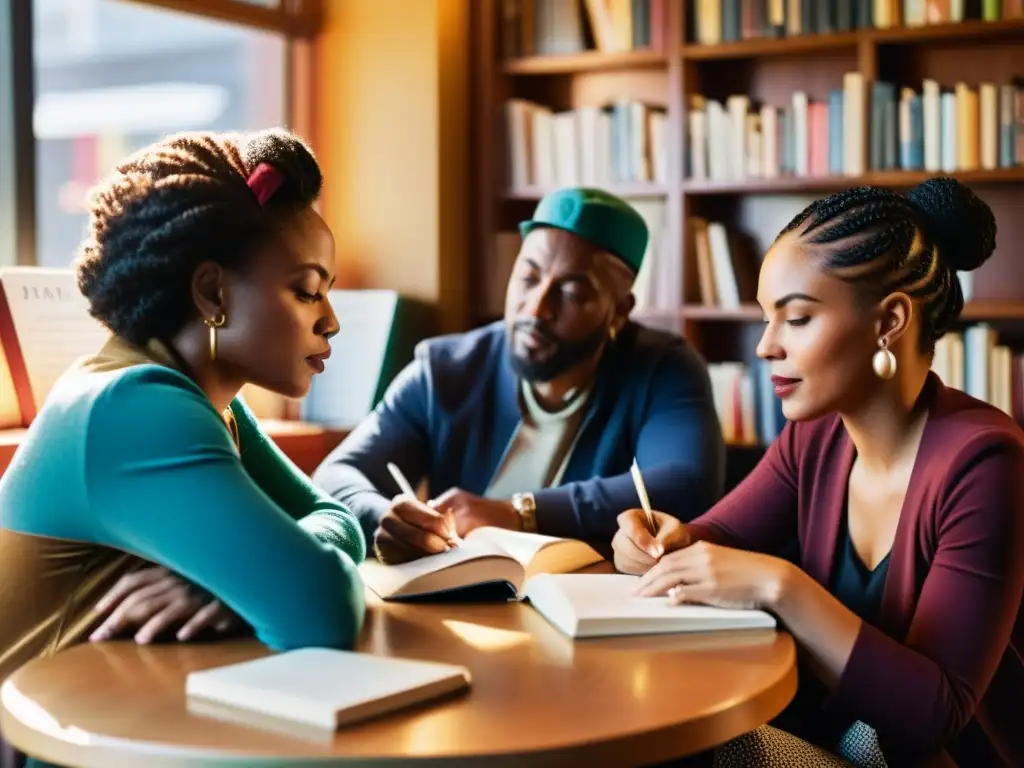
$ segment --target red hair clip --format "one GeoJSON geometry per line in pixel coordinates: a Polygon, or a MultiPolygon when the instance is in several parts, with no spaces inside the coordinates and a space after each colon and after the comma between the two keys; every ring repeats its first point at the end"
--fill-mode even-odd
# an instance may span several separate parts
{"type": "Polygon", "coordinates": [[[261,207],[264,206],[284,181],[284,175],[275,167],[269,163],[263,161],[253,171],[247,179],[247,184],[253,191],[261,207]]]}

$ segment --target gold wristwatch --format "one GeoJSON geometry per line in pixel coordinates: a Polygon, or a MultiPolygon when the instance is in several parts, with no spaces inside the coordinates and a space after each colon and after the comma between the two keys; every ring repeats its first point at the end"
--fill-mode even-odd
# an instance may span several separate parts
{"type": "Polygon", "coordinates": [[[533,493],[515,493],[511,499],[511,503],[514,508],[520,517],[522,524],[522,530],[526,532],[537,532],[536,513],[536,503],[533,493]]]}

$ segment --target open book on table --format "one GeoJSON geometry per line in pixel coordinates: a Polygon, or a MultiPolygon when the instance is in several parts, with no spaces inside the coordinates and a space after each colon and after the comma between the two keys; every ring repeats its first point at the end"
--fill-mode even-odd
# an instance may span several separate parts
{"type": "Polygon", "coordinates": [[[526,579],[538,573],[568,573],[604,560],[600,554],[585,542],[491,527],[482,527],[469,532],[461,545],[443,553],[428,556],[402,564],[388,565],[369,559],[358,567],[365,584],[385,601],[444,595],[471,598],[515,598],[526,579]]]}
{"type": "Polygon", "coordinates": [[[534,608],[562,633],[574,638],[772,628],[776,626],[776,619],[766,611],[748,609],[726,609],[697,604],[670,605],[667,597],[641,597],[631,594],[640,577],[617,574],[540,574],[527,580],[523,588],[524,596],[534,608]]]}

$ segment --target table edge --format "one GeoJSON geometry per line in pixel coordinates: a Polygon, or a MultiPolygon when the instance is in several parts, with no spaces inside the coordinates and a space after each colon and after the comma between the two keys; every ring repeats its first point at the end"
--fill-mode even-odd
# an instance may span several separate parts
{"type": "MultiPolygon", "coordinates": [[[[17,689],[16,680],[20,671],[13,673],[0,687],[0,729],[5,739],[21,751],[43,760],[65,765],[100,766],[136,765],[141,756],[151,768],[178,768],[211,765],[242,764],[253,767],[300,763],[304,766],[357,764],[378,766],[405,765],[453,767],[486,760],[488,767],[519,763],[528,759],[531,765],[562,765],[567,760],[607,760],[616,758],[635,759],[637,745],[643,743],[644,762],[649,763],[684,757],[712,748],[768,722],[782,712],[795,696],[798,680],[795,639],[780,628],[777,633],[787,641],[790,662],[777,678],[745,701],[725,712],[715,710],[700,718],[598,740],[536,748],[529,751],[471,754],[379,756],[333,754],[329,755],[292,756],[286,753],[247,753],[229,749],[183,746],[167,742],[133,740],[125,737],[81,732],[81,739],[67,738],[52,730],[67,730],[54,721],[50,730],[31,726],[8,705],[13,698],[25,699],[18,709],[40,709],[17,689]],[[674,747],[685,741],[688,748],[681,753],[674,747]]],[[[40,718],[53,721],[53,717],[41,711],[40,718]]],[[[27,663],[24,668],[44,660],[38,659],[27,663]]]]}

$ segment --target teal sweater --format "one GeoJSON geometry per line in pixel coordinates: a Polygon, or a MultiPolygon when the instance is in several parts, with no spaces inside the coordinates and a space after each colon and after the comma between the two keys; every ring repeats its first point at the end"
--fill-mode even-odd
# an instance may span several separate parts
{"type": "MultiPolygon", "coordinates": [[[[252,626],[259,640],[276,650],[313,646],[352,648],[364,617],[363,589],[356,567],[365,557],[365,543],[357,522],[345,507],[317,490],[268,438],[239,398],[230,405],[237,424],[239,451],[220,415],[196,383],[178,371],[152,362],[112,368],[85,363],[58,382],[0,482],[0,581],[14,579],[27,596],[21,599],[17,589],[0,589],[0,612],[7,627],[0,631],[0,666],[43,651],[25,639],[40,637],[40,599],[55,612],[65,611],[69,596],[97,571],[96,563],[124,552],[163,565],[212,593],[252,626]],[[78,570],[74,582],[65,575],[72,562],[78,570]],[[53,566],[60,554],[64,568],[53,566]]],[[[49,622],[53,627],[85,621],[80,614],[49,622]]],[[[91,590],[83,602],[88,609],[102,590],[91,590]]]]}

